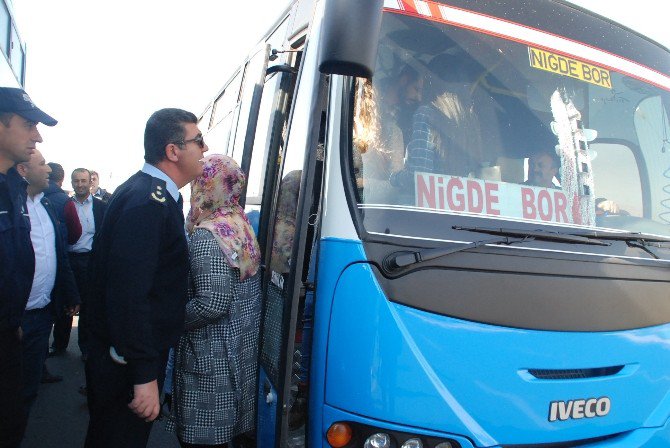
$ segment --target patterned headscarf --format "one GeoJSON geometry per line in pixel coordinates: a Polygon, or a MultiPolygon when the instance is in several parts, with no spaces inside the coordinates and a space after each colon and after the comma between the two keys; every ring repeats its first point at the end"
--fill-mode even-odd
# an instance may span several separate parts
{"type": "Polygon", "coordinates": [[[253,276],[258,270],[260,262],[260,252],[255,234],[242,208],[239,204],[239,198],[245,183],[245,178],[244,174],[236,162],[228,156],[214,154],[204,158],[203,172],[191,183],[191,207],[187,219],[187,230],[191,233],[197,228],[203,228],[209,230],[215,237],[229,265],[240,270],[240,279],[243,280],[253,276]]]}

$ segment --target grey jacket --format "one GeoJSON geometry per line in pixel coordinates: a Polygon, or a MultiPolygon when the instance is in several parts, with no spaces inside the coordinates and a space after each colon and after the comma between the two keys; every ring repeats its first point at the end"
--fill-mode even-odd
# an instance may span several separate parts
{"type": "Polygon", "coordinates": [[[186,331],[179,341],[175,356],[175,370],[172,414],[168,422],[168,430],[174,430],[182,442],[194,444],[222,444],[230,441],[232,437],[252,429],[255,415],[255,394],[261,302],[260,279],[259,274],[240,282],[238,269],[229,266],[217,242],[208,230],[198,229],[191,235],[189,245],[190,271],[189,300],[186,309],[186,331]]]}

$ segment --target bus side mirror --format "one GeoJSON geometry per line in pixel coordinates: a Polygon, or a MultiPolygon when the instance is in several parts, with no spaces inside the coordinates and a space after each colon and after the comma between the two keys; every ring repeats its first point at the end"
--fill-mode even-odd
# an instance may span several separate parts
{"type": "Polygon", "coordinates": [[[325,10],[319,48],[319,69],[322,73],[371,78],[374,70],[382,18],[383,0],[326,0],[325,10]]]}

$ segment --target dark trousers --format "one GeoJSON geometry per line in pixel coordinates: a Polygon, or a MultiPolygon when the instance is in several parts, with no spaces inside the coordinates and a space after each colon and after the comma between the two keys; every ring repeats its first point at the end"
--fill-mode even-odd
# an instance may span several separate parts
{"type": "Polygon", "coordinates": [[[22,343],[17,334],[17,330],[0,330],[0,448],[14,448],[19,446],[24,434],[27,416],[24,410],[22,392],[23,388],[22,371],[22,343]]]}
{"type": "MultiPolygon", "coordinates": [[[[78,344],[82,354],[87,354],[87,339],[88,335],[86,325],[86,305],[90,292],[89,264],[90,258],[90,253],[77,253],[69,252],[69,261],[74,274],[81,301],[79,314],[78,339],[78,344]]],[[[52,348],[59,351],[66,351],[70,339],[73,317],[64,315],[55,322],[54,329],[54,339],[52,344],[52,348]]]]}
{"type": "MultiPolygon", "coordinates": [[[[145,448],[148,441],[153,422],[146,422],[137,416],[127,407],[132,398],[133,384],[127,367],[113,362],[109,354],[109,347],[101,344],[93,338],[89,345],[88,359],[86,363],[87,397],[90,417],[85,444],[85,448],[145,448]]],[[[164,372],[168,354],[166,349],[161,355],[161,367],[158,372],[158,390],[161,390],[164,379],[164,372]]]]}
{"type": "Polygon", "coordinates": [[[22,319],[23,339],[23,398],[26,413],[29,413],[32,406],[37,396],[43,369],[49,346],[49,337],[53,323],[53,316],[50,305],[39,309],[26,311],[22,319]]]}

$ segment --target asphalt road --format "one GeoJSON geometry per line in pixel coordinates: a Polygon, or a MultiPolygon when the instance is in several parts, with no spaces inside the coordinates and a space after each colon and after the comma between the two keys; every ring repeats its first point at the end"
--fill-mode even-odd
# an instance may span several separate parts
{"type": "MultiPolygon", "coordinates": [[[[50,373],[62,375],[64,379],[61,383],[41,384],[37,399],[32,409],[25,437],[22,448],[76,448],[83,447],[88,421],[88,412],[86,402],[86,397],[78,393],[78,388],[85,383],[84,372],[84,364],[80,358],[80,354],[77,344],[77,328],[73,326],[72,335],[67,353],[63,356],[50,358],[46,361],[50,373]]],[[[175,436],[165,430],[163,422],[157,422],[153,428],[148,448],[180,448],[175,436]]]]}

